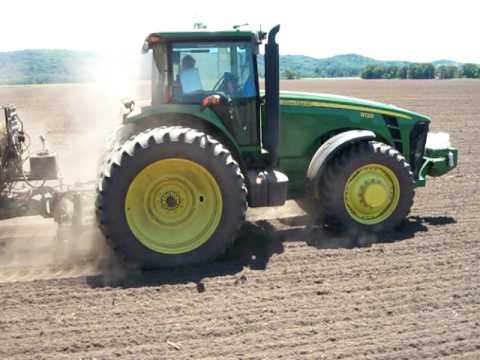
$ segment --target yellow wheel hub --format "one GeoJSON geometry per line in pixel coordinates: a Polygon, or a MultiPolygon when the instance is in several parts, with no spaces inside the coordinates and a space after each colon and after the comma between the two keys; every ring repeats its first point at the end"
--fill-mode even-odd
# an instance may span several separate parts
{"type": "Polygon", "coordinates": [[[215,179],[206,168],[192,161],[182,159],[172,158],[157,161],[149,165],[139,172],[130,184],[125,201],[125,211],[128,224],[132,232],[143,245],[157,252],[167,254],[180,254],[190,252],[204,244],[214,233],[221,220],[223,205],[221,191],[215,179]]]}
{"type": "Polygon", "coordinates": [[[380,223],[388,218],[394,212],[398,205],[400,197],[400,185],[397,177],[392,170],[385,166],[378,164],[368,164],[356,170],[348,179],[345,187],[344,196],[344,201],[347,211],[353,219],[360,223],[370,225],[380,223]]]}

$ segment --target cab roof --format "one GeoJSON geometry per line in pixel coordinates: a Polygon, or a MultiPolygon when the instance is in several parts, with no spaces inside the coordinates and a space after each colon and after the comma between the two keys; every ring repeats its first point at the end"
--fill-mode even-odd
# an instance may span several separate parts
{"type": "Polygon", "coordinates": [[[258,38],[257,33],[250,31],[229,30],[227,31],[203,31],[198,31],[170,32],[160,32],[152,33],[146,38],[148,39],[155,36],[159,38],[160,42],[181,41],[186,41],[190,40],[194,41],[209,40],[220,40],[224,39],[241,40],[253,40],[258,38]]]}
{"type": "Polygon", "coordinates": [[[155,44],[163,44],[176,41],[190,41],[194,42],[207,41],[248,41],[256,45],[258,45],[266,34],[261,32],[258,33],[250,31],[228,30],[230,31],[195,31],[173,32],[162,32],[150,33],[145,40],[142,50],[144,54],[155,44]]]}

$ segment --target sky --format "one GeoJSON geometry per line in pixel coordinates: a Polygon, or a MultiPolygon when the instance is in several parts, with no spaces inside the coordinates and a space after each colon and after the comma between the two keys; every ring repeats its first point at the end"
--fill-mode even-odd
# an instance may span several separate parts
{"type": "Polygon", "coordinates": [[[276,24],[281,24],[281,30],[278,37],[281,54],[299,54],[322,58],[340,54],[355,53],[383,60],[403,60],[423,62],[441,59],[480,63],[479,29],[480,2],[475,0],[436,1],[420,0],[332,0],[258,1],[246,0],[236,1],[196,0],[157,1],[139,0],[132,1],[70,0],[3,0],[1,5],[0,36],[0,51],[10,51],[24,49],[53,49],[57,48],[103,52],[115,50],[130,51],[139,51],[145,37],[151,32],[177,30],[190,30],[195,22],[203,22],[210,30],[231,29],[232,25],[248,23],[251,30],[267,30],[276,24]]]}

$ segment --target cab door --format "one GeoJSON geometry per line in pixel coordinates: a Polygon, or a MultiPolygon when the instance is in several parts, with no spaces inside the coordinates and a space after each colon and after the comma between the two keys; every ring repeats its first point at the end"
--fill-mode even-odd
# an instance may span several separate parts
{"type": "Polygon", "coordinates": [[[223,42],[199,42],[195,43],[185,42],[172,43],[170,49],[170,57],[172,61],[170,78],[174,89],[172,102],[200,104],[208,96],[219,94],[223,99],[220,104],[211,106],[212,110],[220,117],[239,145],[259,145],[259,104],[258,81],[256,77],[255,60],[250,42],[241,41],[223,42]]]}

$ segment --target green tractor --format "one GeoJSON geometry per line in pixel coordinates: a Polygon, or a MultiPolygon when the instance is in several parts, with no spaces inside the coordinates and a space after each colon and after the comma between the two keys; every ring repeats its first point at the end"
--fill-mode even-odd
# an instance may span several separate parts
{"type": "Polygon", "coordinates": [[[102,161],[96,201],[97,220],[108,242],[122,257],[145,268],[169,267],[202,263],[219,257],[232,245],[244,220],[247,207],[282,206],[288,198],[299,199],[314,216],[357,232],[378,232],[392,229],[404,220],[413,204],[415,186],[424,186],[426,175],[442,175],[457,165],[457,150],[446,143],[431,149],[426,148],[427,136],[434,138],[435,134],[429,134],[430,118],[391,105],[332,95],[279,91],[279,49],[275,39],[279,26],[269,31],[265,51],[265,91],[260,90],[258,73],[259,47],[267,36],[262,32],[238,31],[210,32],[206,31],[153,33],[147,37],[143,47],[144,53],[153,52],[151,103],[138,107],[131,101],[126,102],[122,126],[117,129],[109,142],[102,161]]]}

